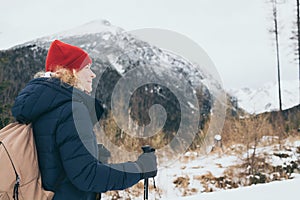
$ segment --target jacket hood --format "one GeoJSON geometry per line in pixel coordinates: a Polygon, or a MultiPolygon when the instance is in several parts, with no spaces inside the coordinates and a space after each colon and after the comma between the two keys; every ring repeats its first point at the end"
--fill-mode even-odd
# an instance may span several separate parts
{"type": "Polygon", "coordinates": [[[103,109],[100,102],[92,97],[81,91],[67,84],[63,83],[58,79],[54,78],[38,78],[31,80],[19,94],[16,98],[14,104],[12,108],[12,113],[16,120],[22,123],[30,123],[42,115],[55,109],[61,106],[66,103],[80,102],[86,105],[89,111],[94,124],[98,121],[103,111],[103,109]]]}

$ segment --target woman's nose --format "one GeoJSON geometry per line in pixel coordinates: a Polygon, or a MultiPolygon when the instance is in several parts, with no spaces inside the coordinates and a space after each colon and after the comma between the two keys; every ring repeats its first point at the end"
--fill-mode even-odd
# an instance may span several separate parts
{"type": "Polygon", "coordinates": [[[96,74],[91,70],[91,76],[93,79],[96,78],[96,74]]]}

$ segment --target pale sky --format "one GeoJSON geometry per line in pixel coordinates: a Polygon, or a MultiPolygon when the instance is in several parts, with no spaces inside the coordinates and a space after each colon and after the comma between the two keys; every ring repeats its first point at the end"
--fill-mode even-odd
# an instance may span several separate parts
{"type": "MultiPolygon", "coordinates": [[[[258,87],[267,82],[277,80],[277,72],[275,54],[275,47],[272,43],[272,35],[267,31],[273,26],[270,17],[271,10],[266,3],[266,0],[160,0],[105,0],[88,0],[84,1],[74,0],[53,0],[49,1],[37,0],[0,0],[0,50],[38,38],[73,28],[97,19],[105,19],[111,22],[114,26],[118,26],[128,31],[145,28],[158,28],[172,30],[188,37],[204,49],[215,65],[226,89],[245,87],[258,87]]],[[[293,12],[289,1],[281,6],[279,14],[284,19],[282,23],[281,47],[281,75],[283,80],[298,80],[298,67],[296,63],[292,63],[293,58],[291,44],[286,41],[290,37],[289,18],[293,12]]]]}

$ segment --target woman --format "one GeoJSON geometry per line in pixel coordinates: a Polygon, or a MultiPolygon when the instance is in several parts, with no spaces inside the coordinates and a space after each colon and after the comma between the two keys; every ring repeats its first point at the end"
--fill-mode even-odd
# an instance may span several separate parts
{"type": "Polygon", "coordinates": [[[46,72],[44,77],[36,78],[29,82],[16,98],[15,103],[12,109],[13,116],[21,123],[32,123],[38,155],[43,187],[47,190],[54,191],[54,200],[96,199],[97,193],[105,192],[109,190],[121,190],[132,186],[142,179],[156,176],[157,172],[157,167],[156,158],[153,152],[140,155],[136,162],[131,162],[107,165],[98,161],[98,153],[96,137],[93,131],[93,126],[99,119],[103,111],[103,109],[97,100],[93,99],[89,94],[92,90],[92,81],[96,76],[91,70],[92,61],[86,52],[78,47],[74,46],[55,40],[51,45],[48,52],[46,60],[46,72]]]}

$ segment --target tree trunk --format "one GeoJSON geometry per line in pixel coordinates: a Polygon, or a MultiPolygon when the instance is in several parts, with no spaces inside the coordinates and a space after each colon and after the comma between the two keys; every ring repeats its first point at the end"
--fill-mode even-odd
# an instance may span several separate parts
{"type": "Polygon", "coordinates": [[[300,103],[300,15],[299,0],[297,0],[297,44],[298,58],[299,74],[299,86],[298,84],[299,90],[298,88],[299,94],[299,105],[300,103]]]}
{"type": "Polygon", "coordinates": [[[280,73],[280,67],[279,50],[279,41],[278,30],[278,26],[277,13],[276,0],[273,0],[273,13],[274,25],[274,29],[276,44],[276,50],[277,64],[278,80],[278,84],[279,100],[279,110],[282,111],[282,107],[281,94],[281,90],[280,73]]]}

